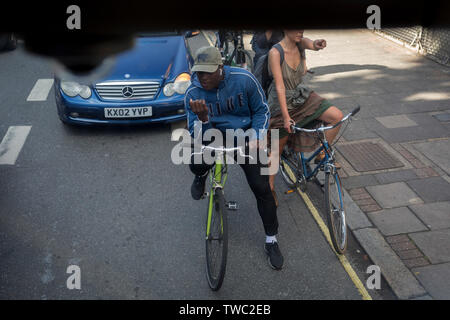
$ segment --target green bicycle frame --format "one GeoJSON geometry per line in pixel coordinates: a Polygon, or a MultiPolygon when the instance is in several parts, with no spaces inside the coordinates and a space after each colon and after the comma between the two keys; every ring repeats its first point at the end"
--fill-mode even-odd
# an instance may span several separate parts
{"type": "Polygon", "coordinates": [[[227,177],[226,169],[224,174],[222,174],[222,168],[227,166],[226,161],[222,163],[221,159],[216,159],[214,166],[211,169],[211,174],[210,178],[211,184],[211,188],[209,196],[208,218],[207,223],[207,228],[206,237],[208,238],[210,234],[210,227],[212,214],[213,204],[213,199],[216,189],[219,188],[223,190],[227,177]]]}

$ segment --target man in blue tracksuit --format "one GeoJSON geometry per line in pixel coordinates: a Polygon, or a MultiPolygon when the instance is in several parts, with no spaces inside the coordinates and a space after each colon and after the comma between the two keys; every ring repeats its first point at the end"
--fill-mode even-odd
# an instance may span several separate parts
{"type": "MultiPolygon", "coordinates": [[[[257,134],[251,138],[250,145],[255,147],[258,141],[264,138],[269,125],[270,114],[265,95],[259,83],[251,73],[241,68],[224,66],[218,49],[214,47],[203,47],[197,50],[193,68],[192,84],[187,90],[185,96],[185,106],[187,113],[188,128],[192,136],[197,135],[196,131],[201,129],[203,135],[207,129],[216,128],[225,133],[225,129],[255,129],[257,134]]],[[[276,237],[278,230],[278,225],[275,200],[270,188],[268,175],[261,175],[261,164],[259,160],[256,164],[240,164],[246,176],[249,185],[256,198],[258,210],[263,222],[266,238],[264,249],[268,256],[268,260],[271,267],[278,270],[282,268],[283,262],[283,257],[279,249],[276,237]]],[[[194,164],[194,156],[191,157],[190,170],[196,175],[191,188],[192,197],[197,201],[204,193],[206,177],[211,166],[205,163],[194,164]]]]}

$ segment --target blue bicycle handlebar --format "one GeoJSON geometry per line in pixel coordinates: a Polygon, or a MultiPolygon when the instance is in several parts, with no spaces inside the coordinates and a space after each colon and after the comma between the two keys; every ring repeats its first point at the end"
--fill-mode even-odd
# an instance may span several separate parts
{"type": "Polygon", "coordinates": [[[351,116],[353,116],[360,111],[360,106],[359,105],[351,112],[351,116]]]}
{"type": "Polygon", "coordinates": [[[336,128],[338,126],[349,118],[353,116],[360,111],[360,106],[358,105],[355,109],[348,114],[342,119],[337,123],[335,125],[324,127],[323,126],[319,128],[313,129],[306,129],[297,127],[294,125],[291,126],[291,127],[294,131],[313,132],[317,132],[324,131],[336,128]]]}

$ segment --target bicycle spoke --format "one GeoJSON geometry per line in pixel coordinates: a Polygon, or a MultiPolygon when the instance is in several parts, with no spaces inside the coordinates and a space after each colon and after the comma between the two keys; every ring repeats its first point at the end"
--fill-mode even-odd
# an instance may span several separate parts
{"type": "MultiPolygon", "coordinates": [[[[210,236],[208,240],[210,242],[211,254],[212,257],[211,262],[211,266],[212,274],[214,278],[217,278],[217,262],[221,260],[217,258],[221,257],[220,256],[221,243],[222,237],[220,232],[221,228],[220,224],[220,220],[217,214],[213,214],[211,224],[210,236]]],[[[215,205],[215,210],[217,210],[217,208],[215,205]]]]}
{"type": "Polygon", "coordinates": [[[212,205],[212,212],[210,212],[209,234],[206,240],[206,262],[208,283],[212,290],[218,290],[220,287],[224,278],[226,262],[227,242],[226,229],[227,231],[226,222],[225,211],[224,209],[225,201],[221,190],[216,190],[212,199],[214,202],[212,205]]]}
{"type": "Polygon", "coordinates": [[[337,252],[342,254],[345,250],[347,245],[347,237],[345,216],[345,212],[343,206],[343,199],[342,193],[340,187],[339,177],[337,173],[328,173],[326,176],[326,188],[325,192],[327,212],[327,217],[330,233],[332,240],[334,246],[337,252]]]}

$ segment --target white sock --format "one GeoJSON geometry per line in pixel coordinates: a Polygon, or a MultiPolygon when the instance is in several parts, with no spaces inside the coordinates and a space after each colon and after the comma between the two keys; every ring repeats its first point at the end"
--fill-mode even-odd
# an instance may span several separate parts
{"type": "Polygon", "coordinates": [[[267,236],[266,234],[266,243],[270,243],[277,242],[276,236],[275,235],[273,236],[267,236]]]}

